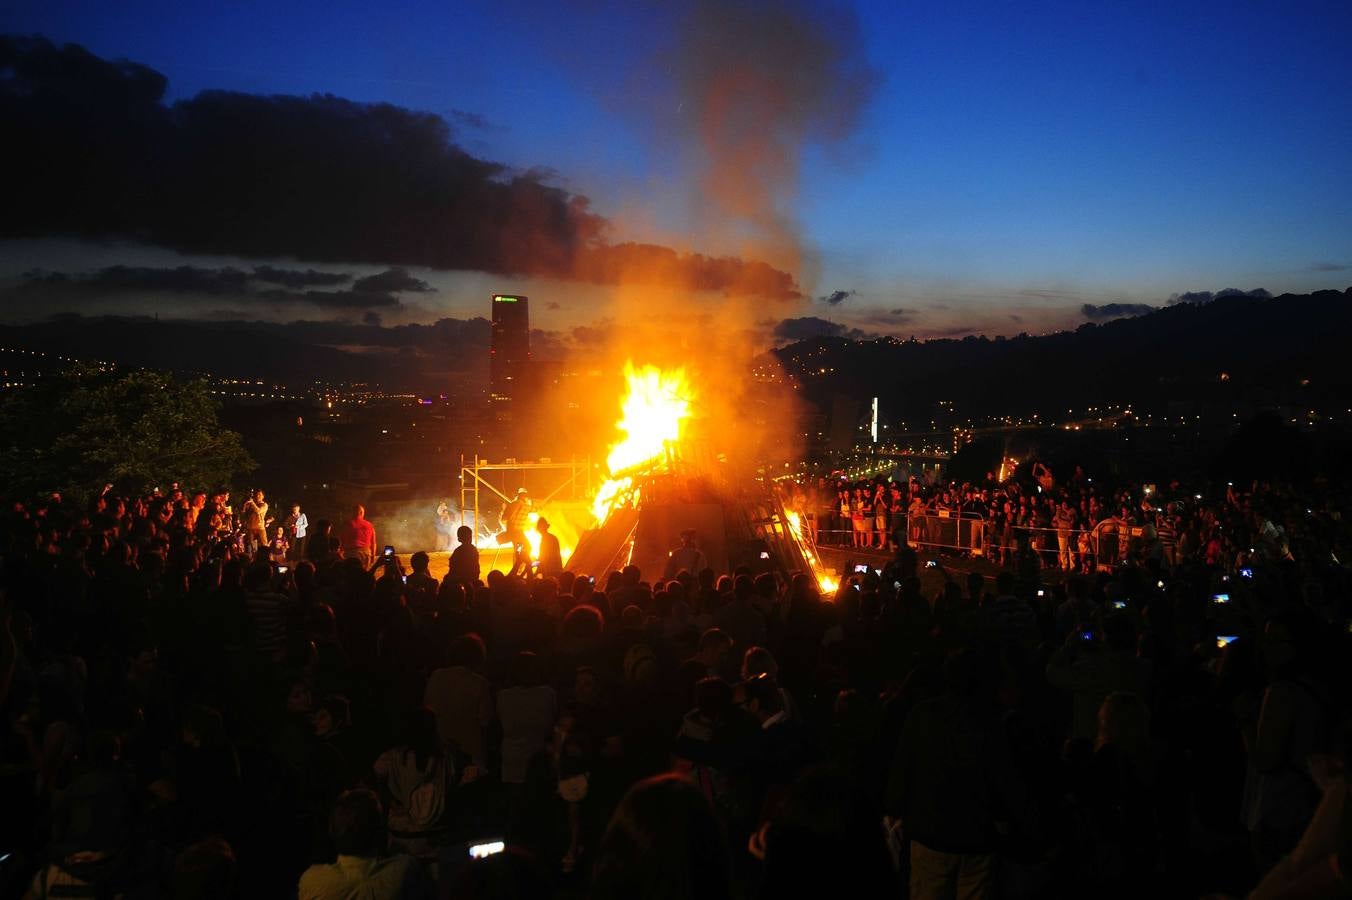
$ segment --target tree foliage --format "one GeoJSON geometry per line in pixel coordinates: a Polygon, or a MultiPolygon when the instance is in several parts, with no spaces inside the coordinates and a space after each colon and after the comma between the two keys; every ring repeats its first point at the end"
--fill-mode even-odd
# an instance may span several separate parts
{"type": "Polygon", "coordinates": [[[15,497],[56,490],[79,498],[88,497],[109,482],[126,491],[141,492],[176,480],[186,487],[210,488],[256,468],[237,433],[222,427],[217,418],[218,406],[203,381],[176,381],[171,375],[154,372],[109,372],[85,368],[43,378],[35,386],[15,391],[0,401],[0,477],[4,492],[15,497]]]}

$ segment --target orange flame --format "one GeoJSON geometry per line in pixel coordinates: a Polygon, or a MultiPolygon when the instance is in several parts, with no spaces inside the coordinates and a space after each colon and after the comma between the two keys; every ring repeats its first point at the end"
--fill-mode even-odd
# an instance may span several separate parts
{"type": "MultiPolygon", "coordinates": [[[[537,512],[532,511],[528,517],[528,526],[526,530],[526,536],[530,551],[532,560],[539,560],[541,537],[536,527],[541,515],[537,512]]],[[[510,558],[512,551],[511,545],[499,544],[496,535],[478,537],[475,543],[477,549],[497,552],[506,552],[510,558]]],[[[561,560],[566,564],[571,555],[574,548],[566,541],[561,538],[560,545],[561,560]]]]}
{"type": "Polygon", "coordinates": [[[651,365],[636,369],[631,361],[626,361],[624,369],[627,393],[621,404],[621,417],[615,425],[625,436],[611,448],[607,458],[608,480],[602,485],[593,504],[593,512],[598,521],[604,521],[616,504],[636,490],[631,475],[639,471],[655,469],[664,464],[668,453],[681,439],[685,423],[691,414],[692,391],[684,369],[663,370],[651,365]]]}

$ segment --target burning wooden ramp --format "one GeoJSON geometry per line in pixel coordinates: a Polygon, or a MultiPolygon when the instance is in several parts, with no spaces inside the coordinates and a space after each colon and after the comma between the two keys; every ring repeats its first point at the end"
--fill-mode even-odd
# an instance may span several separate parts
{"type": "Polygon", "coordinates": [[[613,510],[600,526],[584,533],[567,562],[567,569],[579,575],[590,575],[602,580],[611,571],[618,570],[627,564],[639,516],[638,510],[630,508],[613,510]]]}

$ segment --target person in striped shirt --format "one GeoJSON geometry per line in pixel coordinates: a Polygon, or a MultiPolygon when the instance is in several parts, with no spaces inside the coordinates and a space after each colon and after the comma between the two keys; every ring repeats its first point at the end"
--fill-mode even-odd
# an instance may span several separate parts
{"type": "Polygon", "coordinates": [[[262,658],[280,662],[284,654],[286,638],[286,614],[287,598],[273,588],[273,566],[265,560],[251,565],[245,577],[245,604],[250,623],[250,643],[255,653],[262,658]]]}

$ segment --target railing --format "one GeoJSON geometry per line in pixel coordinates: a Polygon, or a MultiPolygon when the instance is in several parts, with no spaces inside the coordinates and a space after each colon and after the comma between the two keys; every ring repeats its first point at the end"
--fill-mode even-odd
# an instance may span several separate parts
{"type": "Polygon", "coordinates": [[[868,540],[868,546],[877,549],[886,549],[893,544],[892,537],[898,521],[905,522],[904,514],[899,520],[892,516],[888,516],[888,526],[879,534],[872,512],[866,517],[867,529],[855,532],[852,519],[841,517],[835,510],[809,509],[802,517],[802,528],[804,535],[814,546],[826,548],[856,546],[856,536],[868,540]]]}
{"type": "Polygon", "coordinates": [[[939,513],[905,517],[907,541],[912,547],[959,550],[978,556],[986,556],[988,544],[987,521],[977,514],[939,512],[939,513]]]}
{"type": "MultiPolygon", "coordinates": [[[[1145,526],[1134,526],[1117,519],[1106,519],[1089,528],[1090,540],[1087,554],[1082,551],[1079,539],[1084,527],[1078,526],[1066,532],[1056,527],[1014,526],[1007,532],[979,515],[966,513],[929,513],[917,516],[905,515],[889,517],[887,535],[879,548],[880,539],[872,517],[868,519],[868,529],[856,533],[850,520],[842,520],[839,515],[817,512],[816,545],[823,547],[853,547],[856,534],[868,540],[867,547],[883,549],[895,546],[894,538],[904,536],[907,543],[916,549],[927,548],[957,551],[1002,562],[1024,543],[1043,556],[1046,565],[1075,570],[1082,568],[1090,555],[1096,571],[1111,570],[1126,558],[1131,540],[1142,537],[1145,526]],[[1061,541],[1062,533],[1067,535],[1065,546],[1061,541]]],[[[802,526],[807,533],[814,523],[805,518],[802,526]]]]}
{"type": "Polygon", "coordinates": [[[1110,518],[1101,521],[1095,525],[1092,531],[1098,570],[1108,570],[1121,563],[1126,557],[1131,545],[1131,540],[1144,536],[1145,526],[1131,525],[1123,520],[1110,518]]]}

